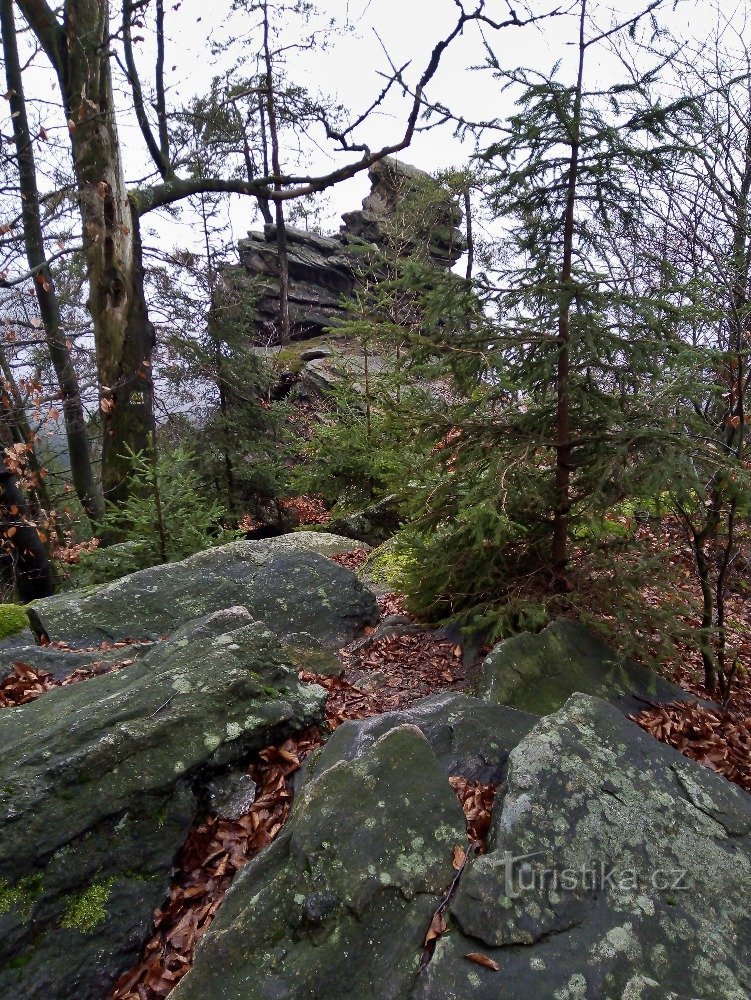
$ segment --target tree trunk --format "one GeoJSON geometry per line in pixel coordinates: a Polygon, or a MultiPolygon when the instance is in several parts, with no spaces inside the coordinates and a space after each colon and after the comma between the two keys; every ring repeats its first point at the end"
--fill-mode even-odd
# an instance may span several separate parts
{"type": "Polygon", "coordinates": [[[558,354],[556,380],[557,392],[556,429],[555,499],[552,556],[554,578],[557,589],[567,590],[568,538],[571,506],[570,493],[571,473],[570,374],[571,308],[574,298],[572,284],[576,202],[579,167],[584,60],[586,49],[584,38],[586,10],[586,0],[581,0],[578,72],[571,125],[570,151],[563,233],[563,258],[560,276],[560,301],[557,340],[558,354]]]}
{"type": "MultiPolygon", "coordinates": [[[[289,266],[286,229],[283,203],[278,197],[275,201],[275,213],[278,269],[280,321],[279,325],[281,341],[285,344],[291,340],[291,327],[289,309],[289,266]]],[[[274,88],[272,58],[269,41],[269,27],[268,4],[263,0],[263,18],[266,106],[271,146],[272,167],[275,178],[281,176],[280,149],[274,88]]],[[[280,182],[276,180],[274,187],[276,192],[281,193],[283,188],[280,182]]]]}
{"type": "Polygon", "coordinates": [[[53,576],[47,552],[33,524],[29,523],[24,497],[11,472],[0,462],[0,523],[3,539],[3,548],[12,558],[14,579],[18,597],[24,602],[50,596],[53,592],[53,576]]]}
{"type": "MultiPolygon", "coordinates": [[[[52,511],[52,503],[44,479],[43,470],[36,451],[35,436],[29,423],[25,406],[6,356],[5,348],[0,344],[0,372],[2,372],[2,389],[0,396],[3,412],[2,421],[7,430],[7,438],[3,436],[3,445],[20,444],[25,449],[28,468],[34,479],[34,485],[27,490],[32,514],[37,521],[48,518],[52,511]]],[[[60,544],[64,541],[60,528],[56,524],[55,529],[60,544]]]]}
{"type": "Polygon", "coordinates": [[[127,497],[130,466],[127,450],[147,450],[154,428],[151,358],[155,336],[144,298],[142,258],[137,214],[128,197],[121,161],[113,99],[110,54],[109,5],[101,0],[66,0],[62,27],[46,5],[36,0],[16,0],[56,69],[64,98],[77,181],[89,291],[88,306],[93,322],[102,413],[102,484],[105,501],[121,502],[127,497]]]}
{"type": "Polygon", "coordinates": [[[29,128],[17,42],[12,0],[0,0],[0,24],[19,175],[24,240],[29,269],[36,273],[34,286],[51,360],[61,394],[72,480],[78,497],[86,513],[93,522],[99,522],[104,516],[104,505],[100,489],[94,477],[89,444],[77,375],[61,325],[60,309],[51,272],[46,260],[33,145],[29,128]]]}

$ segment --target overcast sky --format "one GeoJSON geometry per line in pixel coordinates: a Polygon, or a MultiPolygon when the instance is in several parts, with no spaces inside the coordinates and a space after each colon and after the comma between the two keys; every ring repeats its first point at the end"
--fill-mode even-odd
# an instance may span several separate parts
{"type": "MultiPolygon", "coordinates": [[[[381,89],[390,58],[396,65],[410,64],[405,77],[413,83],[426,64],[431,48],[454,26],[457,10],[454,0],[319,0],[323,15],[308,27],[315,28],[332,19],[349,30],[332,39],[325,52],[291,53],[287,70],[293,81],[338,99],[354,116],[366,108],[381,89]]],[[[177,0],[167,5],[168,19],[167,69],[168,103],[174,107],[208,91],[211,79],[243,50],[237,43],[254,28],[247,14],[228,16],[231,0],[177,0]],[[233,42],[224,53],[214,54],[214,47],[233,42]]],[[[471,25],[444,58],[440,70],[429,91],[429,96],[472,118],[488,119],[507,115],[512,105],[489,73],[471,69],[485,60],[479,29],[471,25]]],[[[530,66],[549,71],[555,61],[572,59],[576,25],[575,17],[563,17],[529,28],[486,33],[503,67],[530,66]]],[[[673,11],[672,0],[666,1],[660,22],[682,36],[699,42],[712,34],[720,21],[741,27],[745,0],[730,0],[717,7],[701,0],[681,0],[673,11]]],[[[474,144],[457,140],[448,126],[418,134],[402,158],[429,171],[467,164],[474,144]]],[[[395,94],[362,128],[359,137],[373,148],[399,140],[403,131],[408,102],[395,94]]],[[[145,238],[152,243],[196,246],[196,225],[190,211],[182,210],[178,216],[149,216],[145,238]]],[[[119,111],[119,126],[126,151],[126,170],[131,181],[140,180],[148,163],[136,123],[122,99],[119,111]]],[[[356,208],[370,187],[363,175],[333,190],[328,197],[325,227],[338,229],[340,212],[356,208]]],[[[303,164],[295,163],[294,151],[288,151],[286,167],[304,166],[307,172],[325,172],[347,161],[342,154],[333,154],[323,146],[306,148],[303,164]]],[[[634,15],[643,4],[620,0],[608,4],[589,1],[601,27],[634,15]]],[[[230,211],[234,239],[258,224],[253,199],[235,198],[230,211]]],[[[148,32],[137,53],[146,82],[153,68],[153,39],[148,32]]],[[[306,28],[291,17],[285,28],[284,43],[295,42],[306,28]]],[[[497,18],[505,17],[506,5],[502,0],[487,0],[486,11],[497,18]]],[[[49,79],[40,74],[28,91],[49,96],[49,79]]],[[[610,70],[594,57],[590,73],[606,78],[610,70]]],[[[531,0],[535,13],[551,8],[557,0],[531,0]]],[[[43,105],[39,122],[50,128],[43,105]]],[[[248,42],[246,52],[258,46],[257,36],[248,42]]],[[[64,119],[57,126],[64,133],[64,119]]]]}
{"type": "MultiPolygon", "coordinates": [[[[424,67],[433,45],[451,29],[457,15],[454,0],[330,0],[321,4],[325,14],[350,30],[331,41],[326,52],[295,53],[290,60],[290,76],[313,91],[335,96],[354,113],[366,108],[380,89],[390,58],[397,66],[409,62],[412,81],[424,67]]],[[[223,57],[211,55],[211,45],[241,36],[250,27],[246,16],[224,21],[229,3],[184,0],[178,12],[170,12],[170,38],[167,56],[168,79],[177,99],[207,90],[211,79],[220,69],[223,57]]],[[[476,27],[469,27],[448,53],[429,92],[431,97],[447,104],[460,113],[485,119],[509,113],[510,104],[490,74],[471,69],[484,61],[482,40],[476,27]]],[[[568,17],[545,22],[533,28],[486,33],[502,63],[509,68],[525,64],[547,70],[558,60],[573,57],[574,19],[568,17]]],[[[740,26],[744,2],[724,3],[719,15],[713,5],[699,0],[681,0],[674,12],[669,2],[661,15],[661,22],[688,39],[706,39],[722,20],[740,26]]],[[[427,170],[464,165],[473,151],[472,143],[456,140],[449,127],[419,134],[402,158],[427,170]]],[[[394,98],[363,127],[360,136],[374,148],[398,139],[404,127],[406,101],[394,98]]],[[[340,212],[357,207],[370,187],[363,175],[331,192],[326,222],[329,228],[338,228],[340,212]]],[[[643,5],[617,0],[612,4],[591,4],[601,25],[607,26],[612,19],[633,16],[643,5]]],[[[237,198],[230,213],[236,237],[257,223],[252,202],[237,198]]],[[[306,152],[306,168],[324,172],[343,162],[343,156],[312,148],[306,152]]],[[[132,121],[121,121],[132,149],[142,146],[132,121]]],[[[487,11],[501,18],[507,6],[499,0],[488,0],[487,11]]],[[[156,228],[180,241],[175,221],[156,228]]],[[[302,26],[290,21],[289,38],[294,41],[302,26]]],[[[145,65],[149,62],[148,39],[141,50],[145,65]]],[[[549,8],[549,4],[534,2],[535,12],[549,8]]],[[[191,227],[187,216],[184,221],[187,241],[191,227]]]]}

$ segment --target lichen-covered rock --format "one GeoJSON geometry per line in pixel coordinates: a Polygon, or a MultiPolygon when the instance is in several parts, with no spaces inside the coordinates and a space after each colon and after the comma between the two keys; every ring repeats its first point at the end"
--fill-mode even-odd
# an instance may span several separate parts
{"type": "Polygon", "coordinates": [[[59,595],[29,605],[29,614],[35,633],[79,647],[92,646],[111,639],[158,639],[170,634],[178,627],[212,611],[237,605],[248,608],[254,620],[262,621],[279,636],[306,631],[324,645],[338,649],[377,619],[378,611],[374,596],[364,588],[353,574],[324,557],[353,548],[351,540],[324,533],[306,531],[266,540],[236,542],[204,551],[181,562],[157,566],[130,575],[101,587],[59,595]]]}
{"type": "Polygon", "coordinates": [[[354,759],[385,734],[398,727],[408,725],[420,730],[428,742],[446,776],[459,775],[470,781],[498,784],[503,780],[509,753],[539,720],[533,715],[489,703],[458,693],[445,692],[428,697],[409,708],[358,721],[346,722],[337,728],[327,744],[327,752],[345,760],[354,759]]]}
{"type": "Polygon", "coordinates": [[[538,634],[524,633],[498,643],[484,662],[476,694],[486,699],[539,715],[545,715],[561,708],[572,694],[579,692],[602,698],[618,706],[628,715],[644,708],[644,701],[668,702],[690,698],[687,693],[647,668],[617,653],[582,623],[559,618],[538,634]]]}
{"type": "Polygon", "coordinates": [[[465,842],[464,816],[444,774],[423,735],[413,726],[400,726],[370,743],[351,759],[340,757],[337,746],[326,745],[307,784],[298,796],[290,820],[278,840],[240,872],[214,922],[200,944],[193,969],[173,993],[176,1000],[258,1000],[270,998],[328,998],[359,997],[400,998],[408,996],[418,972],[423,942],[434,912],[455,874],[452,864],[453,846],[465,842]]]}
{"type": "Polygon", "coordinates": [[[240,607],[216,613],[181,629],[125,670],[52,691],[33,703],[0,712],[0,994],[0,998],[43,997],[53,1000],[101,1000],[118,976],[134,962],[150,929],[153,911],[166,897],[173,861],[196,811],[193,785],[261,747],[321,720],[325,693],[316,686],[301,685],[277,638],[240,607]]]}
{"type": "Polygon", "coordinates": [[[751,995],[751,797],[717,775],[655,741],[606,702],[576,694],[559,713],[544,718],[511,753],[505,795],[495,810],[488,853],[475,859],[464,874],[451,907],[452,920],[414,994],[422,1000],[516,1000],[520,997],[621,999],[670,997],[745,1000],[751,995]],[[479,952],[499,965],[497,973],[466,960],[466,955],[479,952]]]}

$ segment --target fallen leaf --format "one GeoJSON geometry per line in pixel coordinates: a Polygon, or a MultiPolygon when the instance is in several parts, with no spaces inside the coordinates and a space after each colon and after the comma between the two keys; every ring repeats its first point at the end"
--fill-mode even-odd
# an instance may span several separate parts
{"type": "Polygon", "coordinates": [[[499,965],[494,961],[482,953],[474,952],[464,956],[466,960],[470,961],[487,969],[496,972],[500,971],[499,965]]]}

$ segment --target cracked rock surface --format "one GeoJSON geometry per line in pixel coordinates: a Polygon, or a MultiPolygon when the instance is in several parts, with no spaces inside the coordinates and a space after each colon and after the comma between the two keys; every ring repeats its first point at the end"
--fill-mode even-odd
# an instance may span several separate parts
{"type": "Polygon", "coordinates": [[[195,786],[259,748],[320,721],[326,694],[320,687],[300,684],[295,668],[276,636],[242,608],[230,608],[185,626],[125,670],[50,691],[35,702],[0,712],[0,960],[0,998],[41,997],[51,1000],[99,1000],[136,959],[152,925],[153,912],[168,894],[174,857],[184,841],[196,810],[195,786]]]}
{"type": "Polygon", "coordinates": [[[341,726],[311,766],[284,833],[241,872],[213,926],[199,945],[195,966],[173,994],[179,1000],[337,1000],[345,996],[414,1000],[527,1000],[638,1000],[716,998],[745,1000],[751,992],[751,796],[651,738],[608,702],[575,694],[559,712],[535,722],[529,716],[459,695],[435,696],[407,711],[341,726]],[[423,956],[423,942],[433,915],[457,875],[451,864],[452,846],[466,844],[464,822],[446,775],[463,772],[474,777],[502,776],[486,853],[468,861],[446,911],[446,929],[432,956],[423,956]]]}
{"type": "Polygon", "coordinates": [[[379,614],[374,596],[351,573],[325,557],[352,549],[351,540],[327,533],[306,531],[262,541],[240,541],[201,552],[181,562],[165,564],[134,573],[104,586],[66,593],[35,602],[27,608],[36,635],[46,634],[52,641],[64,641],[75,647],[91,647],[105,641],[125,639],[157,639],[206,614],[237,605],[247,608],[254,619],[267,625],[276,634],[307,633],[324,646],[337,649],[359,634],[364,626],[375,622],[379,614]]]}
{"type": "Polygon", "coordinates": [[[470,863],[451,906],[452,921],[414,995],[422,1000],[437,998],[604,998],[722,997],[726,1000],[745,1000],[751,993],[751,797],[722,778],[650,738],[611,705],[586,695],[574,695],[560,712],[543,719],[511,753],[505,795],[497,801],[487,853],[470,863]],[[500,967],[497,973],[467,961],[466,954],[480,951],[500,967]]]}

